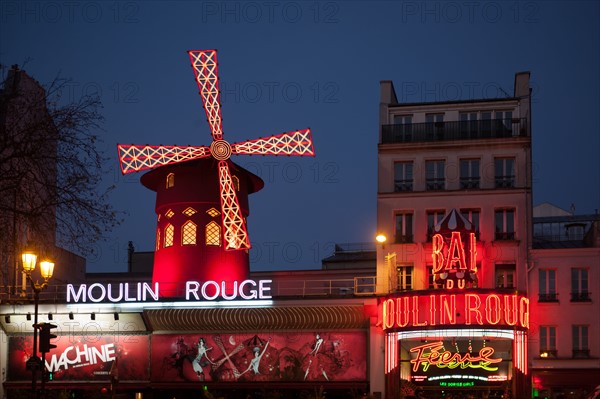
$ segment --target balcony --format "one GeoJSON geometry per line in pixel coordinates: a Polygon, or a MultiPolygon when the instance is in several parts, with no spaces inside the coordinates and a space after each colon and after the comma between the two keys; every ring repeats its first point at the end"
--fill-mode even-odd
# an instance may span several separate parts
{"type": "Polygon", "coordinates": [[[575,359],[581,359],[590,358],[590,350],[588,349],[573,349],[572,352],[572,357],[575,359]]]}
{"type": "Polygon", "coordinates": [[[578,292],[571,292],[571,302],[591,302],[591,300],[590,293],[586,291],[580,291],[578,292]]]}
{"type": "Polygon", "coordinates": [[[413,235],[401,235],[397,234],[395,237],[395,239],[394,243],[398,244],[402,244],[413,243],[413,235]]]}
{"type": "Polygon", "coordinates": [[[461,178],[460,181],[460,188],[463,189],[479,189],[480,185],[480,179],[478,178],[461,178]]]}
{"type": "Polygon", "coordinates": [[[538,296],[538,302],[559,302],[557,293],[539,293],[538,296]]]}
{"type": "Polygon", "coordinates": [[[557,357],[557,350],[555,349],[542,349],[541,347],[539,355],[540,358],[551,358],[556,359],[557,357]]]}
{"type": "Polygon", "coordinates": [[[528,127],[526,118],[514,118],[512,119],[478,120],[476,121],[457,121],[409,124],[391,124],[382,126],[382,133],[381,144],[444,141],[469,140],[494,138],[529,137],[528,127]]]}
{"type": "Polygon", "coordinates": [[[413,191],[413,184],[412,180],[402,180],[398,181],[397,179],[394,184],[394,191],[397,192],[406,192],[413,191]]]}
{"type": "Polygon", "coordinates": [[[495,232],[495,240],[502,241],[508,241],[515,240],[515,232],[495,232]]]}

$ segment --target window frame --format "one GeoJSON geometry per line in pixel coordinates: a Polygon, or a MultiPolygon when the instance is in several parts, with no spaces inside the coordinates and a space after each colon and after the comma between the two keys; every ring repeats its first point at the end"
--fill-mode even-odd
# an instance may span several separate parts
{"type": "Polygon", "coordinates": [[[394,242],[398,244],[410,243],[414,243],[414,212],[410,211],[396,211],[395,214],[395,219],[394,242]],[[401,221],[401,229],[398,229],[399,225],[399,217],[401,221]],[[406,219],[410,219],[408,223],[406,219]]]}
{"type": "Polygon", "coordinates": [[[394,161],[394,192],[404,192],[413,191],[414,177],[414,161],[394,161]],[[402,178],[403,179],[398,179],[400,173],[402,178]],[[398,170],[401,165],[401,171],[398,170]],[[410,175],[410,178],[407,176],[410,175]]]}
{"type": "Polygon", "coordinates": [[[446,166],[446,159],[432,159],[425,161],[425,179],[426,191],[438,191],[446,189],[446,176],[445,172],[446,166]]]}

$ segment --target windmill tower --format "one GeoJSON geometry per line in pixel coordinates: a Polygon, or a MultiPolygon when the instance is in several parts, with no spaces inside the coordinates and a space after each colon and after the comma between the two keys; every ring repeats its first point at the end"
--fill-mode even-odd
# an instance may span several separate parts
{"type": "Polygon", "coordinates": [[[261,189],[264,184],[260,178],[232,162],[229,157],[233,154],[258,155],[314,156],[310,130],[306,129],[232,144],[223,139],[223,135],[218,84],[217,59],[215,50],[188,51],[213,139],[211,146],[182,146],[118,145],[121,169],[124,174],[153,169],[141,177],[142,184],[157,192],[156,208],[157,218],[156,243],[153,276],[153,283],[160,283],[160,295],[164,297],[181,295],[184,281],[224,281],[231,283],[245,279],[249,272],[248,252],[250,244],[245,220],[249,213],[248,204],[248,195],[261,189]]]}

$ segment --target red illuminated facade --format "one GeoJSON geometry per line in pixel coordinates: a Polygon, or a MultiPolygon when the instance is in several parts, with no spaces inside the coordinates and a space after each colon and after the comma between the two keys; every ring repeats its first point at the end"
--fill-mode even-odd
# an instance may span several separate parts
{"type": "Polygon", "coordinates": [[[531,216],[531,155],[529,73],[518,73],[515,78],[515,94],[512,98],[431,103],[398,103],[392,82],[381,82],[378,209],[378,232],[389,239],[379,248],[377,261],[378,291],[388,293],[380,299],[381,326],[385,336],[385,398],[426,392],[429,397],[441,397],[444,390],[469,390],[477,396],[492,391],[502,394],[509,391],[520,398],[528,393],[528,336],[533,318],[526,278],[531,232],[527,221],[531,216]]]}
{"type": "MultiPolygon", "coordinates": [[[[46,388],[91,398],[109,394],[129,398],[198,397],[206,389],[216,397],[239,398],[277,393],[282,397],[306,397],[325,390],[327,398],[363,397],[439,399],[443,397],[506,398],[549,397],[568,392],[567,399],[581,399],[600,378],[600,335],[599,304],[595,297],[600,290],[600,217],[593,215],[583,218],[543,206],[537,215],[532,203],[529,73],[516,74],[514,98],[410,104],[398,102],[391,82],[381,82],[381,124],[378,152],[377,228],[388,239],[374,250],[337,246],[320,270],[250,272],[243,227],[249,214],[248,196],[264,187],[261,179],[230,161],[230,154],[313,155],[310,131],[306,130],[230,145],[222,140],[215,52],[190,52],[213,138],[211,147],[149,146],[119,146],[123,172],[148,170],[141,179],[143,185],[156,192],[156,246],[153,253],[136,253],[131,245],[128,273],[90,275],[84,285],[57,286],[41,295],[40,319],[58,324],[57,347],[45,356],[45,365],[53,374],[46,388]],[[568,245],[543,234],[567,231],[568,245]],[[153,258],[154,267],[140,268],[136,261],[153,258]]],[[[2,396],[12,399],[31,387],[31,375],[25,366],[32,350],[31,305],[15,296],[0,304],[1,361],[7,366],[2,396]]]]}

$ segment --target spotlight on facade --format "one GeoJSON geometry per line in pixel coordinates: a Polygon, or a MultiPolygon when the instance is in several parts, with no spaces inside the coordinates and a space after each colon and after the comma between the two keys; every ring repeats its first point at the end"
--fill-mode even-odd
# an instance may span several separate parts
{"type": "Polygon", "coordinates": [[[114,312],[114,320],[118,321],[119,319],[119,314],[118,312],[114,312]]]}
{"type": "Polygon", "coordinates": [[[379,233],[375,238],[377,242],[378,243],[382,245],[382,249],[383,248],[385,247],[385,243],[387,240],[387,238],[385,234],[379,233]]]}
{"type": "Polygon", "coordinates": [[[31,315],[30,311],[28,314],[27,312],[26,319],[27,321],[31,321],[32,316],[31,315]]]}
{"type": "Polygon", "coordinates": [[[74,319],[74,315],[73,312],[69,312],[69,320],[73,320],[74,319]]]}
{"type": "Polygon", "coordinates": [[[51,312],[49,312],[48,315],[48,320],[53,320],[53,316],[51,312]]]}
{"type": "Polygon", "coordinates": [[[95,320],[96,318],[96,317],[95,313],[91,313],[91,320],[95,320]]]}
{"type": "Polygon", "coordinates": [[[10,323],[10,315],[5,315],[5,321],[7,324],[10,323]]]}

